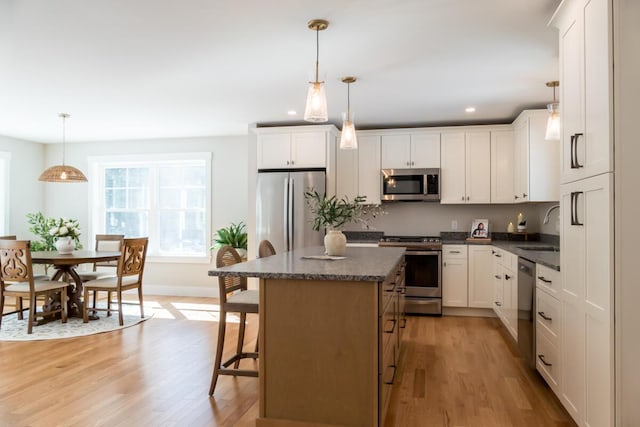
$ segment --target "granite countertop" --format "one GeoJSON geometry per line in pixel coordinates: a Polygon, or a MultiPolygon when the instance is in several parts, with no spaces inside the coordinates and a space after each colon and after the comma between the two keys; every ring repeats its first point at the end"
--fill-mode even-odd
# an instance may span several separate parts
{"type": "Polygon", "coordinates": [[[443,240],[442,244],[460,244],[479,245],[490,244],[533,262],[541,264],[553,269],[560,271],[560,254],[559,247],[553,244],[540,241],[517,241],[493,240],[490,242],[476,242],[464,240],[443,240]],[[547,251],[529,250],[519,249],[522,247],[529,247],[553,247],[557,249],[556,251],[547,251]]]}
{"type": "Polygon", "coordinates": [[[324,247],[316,246],[274,255],[270,257],[252,260],[227,267],[217,268],[209,271],[209,276],[230,276],[253,277],[272,279],[322,280],[358,281],[383,281],[395,273],[397,267],[405,252],[404,248],[387,247],[383,248],[355,247],[347,247],[344,260],[327,260],[303,259],[302,256],[317,255],[324,255],[324,247]]]}

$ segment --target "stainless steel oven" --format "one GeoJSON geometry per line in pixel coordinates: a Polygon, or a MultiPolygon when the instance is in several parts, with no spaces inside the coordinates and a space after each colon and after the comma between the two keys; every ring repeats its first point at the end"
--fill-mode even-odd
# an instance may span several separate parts
{"type": "Polygon", "coordinates": [[[387,236],[380,241],[380,246],[402,246],[406,248],[405,259],[406,263],[405,272],[405,312],[412,314],[429,314],[442,315],[442,307],[441,301],[442,293],[442,272],[441,265],[442,255],[441,240],[435,237],[387,236]]]}

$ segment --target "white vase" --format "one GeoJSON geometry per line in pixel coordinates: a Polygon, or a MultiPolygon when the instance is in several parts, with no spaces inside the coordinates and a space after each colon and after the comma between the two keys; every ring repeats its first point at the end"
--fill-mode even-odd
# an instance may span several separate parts
{"type": "Polygon", "coordinates": [[[241,258],[246,259],[247,257],[247,250],[242,248],[235,248],[236,252],[237,251],[241,258]]]}
{"type": "Polygon", "coordinates": [[[330,256],[343,256],[345,252],[346,248],[346,237],[341,230],[328,230],[324,238],[324,242],[326,254],[330,256]]]}
{"type": "Polygon", "coordinates": [[[71,254],[75,248],[75,244],[71,238],[72,237],[66,236],[68,237],[60,237],[56,240],[55,245],[56,248],[59,254],[71,254]]]}

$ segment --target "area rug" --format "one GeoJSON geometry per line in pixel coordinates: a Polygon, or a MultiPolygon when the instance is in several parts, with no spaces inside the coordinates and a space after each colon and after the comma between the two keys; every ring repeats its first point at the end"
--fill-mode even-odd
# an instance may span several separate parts
{"type": "Polygon", "coordinates": [[[34,326],[31,334],[27,334],[27,312],[24,313],[24,320],[18,320],[17,314],[3,316],[0,328],[0,341],[24,341],[41,340],[62,339],[108,332],[130,327],[153,317],[153,309],[150,307],[145,307],[145,317],[141,319],[138,305],[123,304],[124,326],[119,326],[118,316],[117,312],[112,312],[111,316],[107,317],[106,312],[99,312],[99,319],[95,320],[91,320],[85,324],[81,318],[73,318],[69,317],[65,325],[58,319],[39,326],[34,326]]]}

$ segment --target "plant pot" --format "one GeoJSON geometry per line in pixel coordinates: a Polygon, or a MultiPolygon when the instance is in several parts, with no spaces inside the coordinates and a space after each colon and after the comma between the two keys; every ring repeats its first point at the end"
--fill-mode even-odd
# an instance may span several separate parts
{"type": "Polygon", "coordinates": [[[242,248],[234,248],[238,253],[242,259],[246,259],[247,257],[247,250],[242,248]]]}
{"type": "Polygon", "coordinates": [[[55,246],[59,254],[72,254],[72,253],[75,248],[75,244],[71,238],[72,237],[60,237],[55,241],[55,246]]]}
{"type": "Polygon", "coordinates": [[[346,237],[341,230],[328,230],[324,238],[324,242],[326,254],[330,256],[343,256],[345,252],[346,248],[346,237]]]}

